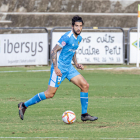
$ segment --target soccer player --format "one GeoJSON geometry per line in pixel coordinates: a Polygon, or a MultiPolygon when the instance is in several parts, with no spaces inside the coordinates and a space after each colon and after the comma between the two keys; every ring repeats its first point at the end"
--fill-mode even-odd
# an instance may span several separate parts
{"type": "Polygon", "coordinates": [[[51,56],[52,62],[51,68],[50,77],[48,85],[48,89],[44,92],[39,93],[27,101],[25,102],[21,102],[18,104],[19,112],[19,116],[23,121],[24,117],[24,114],[26,110],[28,107],[41,101],[47,99],[52,98],[55,94],[62,81],[66,78],[71,82],[77,86],[81,89],[80,95],[81,105],[81,120],[84,121],[91,120],[89,121],[94,121],[98,119],[98,117],[92,116],[87,113],[88,101],[88,93],[89,85],[82,75],[75,69],[71,63],[72,59],[77,69],[79,69],[83,70],[84,68],[84,66],[83,65],[78,63],[76,59],[76,51],[78,47],[80,42],[82,41],[82,37],[80,35],[84,23],[83,22],[82,18],[78,16],[74,16],[72,19],[72,30],[65,33],[59,40],[56,45],[51,52],[51,56]]]}

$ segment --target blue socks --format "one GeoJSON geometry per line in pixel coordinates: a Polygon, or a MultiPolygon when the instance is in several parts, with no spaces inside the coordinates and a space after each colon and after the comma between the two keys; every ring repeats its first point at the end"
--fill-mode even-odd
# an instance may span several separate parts
{"type": "MultiPolygon", "coordinates": [[[[37,103],[41,101],[41,100],[45,100],[46,98],[45,94],[43,93],[45,92],[40,92],[42,93],[39,93],[24,103],[25,106],[27,107],[37,103]]],[[[83,114],[87,113],[88,101],[88,93],[80,92],[81,107],[82,113],[83,114]]]]}
{"type": "Polygon", "coordinates": [[[45,92],[40,92],[42,93],[39,93],[32,98],[25,102],[24,105],[27,107],[31,105],[35,104],[41,101],[41,100],[45,100],[46,98],[45,94],[43,93],[45,92]]]}
{"type": "Polygon", "coordinates": [[[82,114],[83,114],[87,113],[88,101],[88,91],[87,93],[81,92],[80,93],[81,106],[82,114]]]}

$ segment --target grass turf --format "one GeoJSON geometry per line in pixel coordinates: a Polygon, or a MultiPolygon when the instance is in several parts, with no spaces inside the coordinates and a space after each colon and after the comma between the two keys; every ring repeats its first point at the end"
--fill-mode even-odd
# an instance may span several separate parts
{"type": "MultiPolygon", "coordinates": [[[[140,112],[140,88],[139,84],[140,78],[140,72],[129,72],[123,71],[119,72],[113,71],[79,71],[85,78],[88,82],[90,86],[89,91],[89,98],[88,113],[96,116],[100,119],[94,122],[82,122],[80,118],[81,113],[80,96],[80,89],[71,83],[66,79],[61,85],[53,98],[45,100],[35,105],[29,107],[26,112],[23,121],[19,119],[17,104],[22,101],[26,101],[38,93],[46,90],[48,84],[50,73],[48,72],[28,72],[6,73],[0,73],[0,137],[28,137],[27,140],[30,137],[52,137],[51,139],[89,139],[122,138],[140,138],[140,118],[139,120],[140,112]],[[68,125],[62,122],[62,113],[67,110],[71,110],[75,112],[76,116],[76,121],[74,124],[68,125]]],[[[0,138],[1,140],[6,138],[0,138]]],[[[49,139],[51,138],[44,138],[49,139]]]]}

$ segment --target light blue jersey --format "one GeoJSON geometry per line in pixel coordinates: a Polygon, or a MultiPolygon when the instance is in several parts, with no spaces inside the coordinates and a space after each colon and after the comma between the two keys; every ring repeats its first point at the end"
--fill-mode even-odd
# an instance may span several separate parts
{"type": "Polygon", "coordinates": [[[80,42],[81,42],[82,38],[79,34],[77,38],[76,38],[73,33],[72,31],[68,31],[70,32],[66,32],[60,39],[57,44],[61,47],[63,48],[59,51],[58,51],[57,55],[58,67],[61,71],[61,73],[62,73],[69,70],[70,65],[71,67],[71,62],[76,50],[77,50],[78,47],[80,42]]]}
{"type": "Polygon", "coordinates": [[[55,87],[59,87],[59,86],[64,79],[67,78],[69,80],[71,80],[71,78],[76,77],[74,76],[81,74],[72,66],[71,62],[74,55],[78,47],[80,42],[82,41],[82,37],[79,35],[78,35],[77,39],[74,35],[72,31],[69,31],[67,32],[61,37],[57,43],[61,48],[62,46],[62,49],[61,50],[57,52],[57,65],[60,70],[62,74],[62,77],[57,76],[55,73],[54,68],[52,63],[51,69],[51,73],[49,83],[49,85],[55,87]]]}

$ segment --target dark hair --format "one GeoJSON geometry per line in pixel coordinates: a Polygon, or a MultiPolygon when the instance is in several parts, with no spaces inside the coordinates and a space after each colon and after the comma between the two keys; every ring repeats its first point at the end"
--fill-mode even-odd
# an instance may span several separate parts
{"type": "Polygon", "coordinates": [[[72,20],[72,26],[76,25],[75,24],[75,22],[82,22],[83,26],[84,24],[84,23],[82,19],[82,18],[77,15],[73,17],[72,20]]]}

